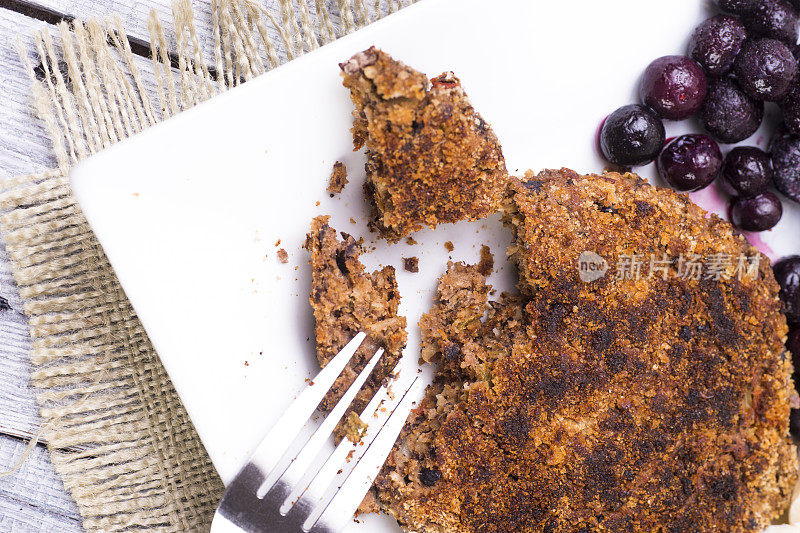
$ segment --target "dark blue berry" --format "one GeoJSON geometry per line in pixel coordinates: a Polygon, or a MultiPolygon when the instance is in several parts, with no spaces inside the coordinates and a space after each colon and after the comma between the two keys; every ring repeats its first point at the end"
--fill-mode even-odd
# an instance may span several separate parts
{"type": "Polygon", "coordinates": [[[604,156],[610,163],[622,166],[636,166],[646,164],[654,160],[663,146],[665,139],[665,132],[663,123],[654,111],[642,105],[630,104],[619,108],[606,118],[602,126],[600,134],[600,147],[604,156]]]}
{"type": "Polygon", "coordinates": [[[783,194],[795,202],[800,202],[800,135],[791,134],[784,128],[780,128],[771,141],[770,149],[774,174],[773,181],[776,188],[783,194]]]}
{"type": "MultiPolygon", "coordinates": [[[[783,258],[772,266],[775,278],[780,288],[780,297],[784,304],[788,323],[796,325],[800,324],[800,256],[794,255],[783,258]]],[[[796,355],[800,358],[800,353],[796,355]]]]}
{"type": "Polygon", "coordinates": [[[745,14],[752,10],[759,0],[712,0],[719,8],[725,11],[739,15],[745,14]]]}
{"type": "Polygon", "coordinates": [[[700,134],[687,134],[675,138],[666,145],[657,159],[657,166],[660,174],[667,183],[674,188],[681,191],[692,191],[704,188],[711,184],[719,174],[723,163],[721,152],[716,142],[708,136],[700,134]]]}
{"type": "Polygon", "coordinates": [[[782,216],[782,205],[779,199],[772,192],[763,192],[753,196],[733,198],[730,212],[731,218],[731,222],[737,227],[746,231],[760,232],[770,229],[776,225],[780,220],[782,216]]]}
{"type": "Polygon", "coordinates": [[[746,41],[734,63],[734,70],[738,82],[744,91],[757,100],[770,101],[777,101],[787,94],[797,73],[798,67],[797,62],[788,46],[779,40],[765,38],[746,41]]]}
{"type": "Polygon", "coordinates": [[[706,95],[707,89],[707,82],[702,69],[697,63],[688,57],[674,55],[659,58],[650,63],[644,72],[641,80],[639,93],[641,101],[662,117],[671,120],[682,120],[690,117],[698,111],[706,95]]]}
{"type": "Polygon", "coordinates": [[[436,469],[431,469],[424,467],[420,471],[419,477],[422,484],[429,487],[434,485],[442,476],[441,472],[436,469]]]}
{"type": "Polygon", "coordinates": [[[785,126],[788,131],[793,134],[800,134],[800,79],[795,79],[790,90],[779,103],[780,108],[782,112],[785,126]]]}
{"type": "Polygon", "coordinates": [[[750,196],[766,191],[772,183],[773,173],[771,160],[769,154],[755,147],[735,147],[726,155],[722,173],[723,182],[732,194],[750,196]]]}
{"type": "MultiPolygon", "coordinates": [[[[800,327],[795,326],[791,326],[788,333],[787,338],[786,346],[792,355],[794,368],[796,373],[800,370],[800,327]]],[[[800,385],[798,382],[796,385],[800,385]]]]}
{"type": "Polygon", "coordinates": [[[742,15],[742,21],[749,32],[754,35],[780,40],[790,45],[796,44],[798,37],[798,15],[796,9],[789,3],[783,0],[760,0],[752,8],[742,15]]]}
{"type": "Polygon", "coordinates": [[[700,112],[700,119],[706,130],[717,140],[724,143],[737,143],[752,135],[758,128],[763,120],[764,112],[764,103],[749,97],[731,78],[710,79],[708,93],[700,112]]]}
{"type": "Polygon", "coordinates": [[[696,27],[691,36],[688,47],[688,56],[702,66],[709,76],[720,76],[729,72],[740,49],[747,36],[744,25],[736,18],[728,15],[718,15],[708,19],[696,27]]]}

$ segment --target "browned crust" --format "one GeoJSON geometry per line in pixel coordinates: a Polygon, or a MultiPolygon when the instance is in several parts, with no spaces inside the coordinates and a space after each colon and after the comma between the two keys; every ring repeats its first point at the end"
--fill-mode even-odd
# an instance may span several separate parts
{"type": "Polygon", "coordinates": [[[415,256],[406,258],[402,258],[404,270],[411,273],[419,273],[419,259],[415,256]]]}
{"type": "Polygon", "coordinates": [[[433,79],[430,87],[426,76],[373,47],[341,64],[345,87],[349,89],[355,106],[353,132],[355,149],[367,146],[367,170],[366,194],[376,211],[375,225],[385,238],[396,241],[414,231],[441,223],[482,218],[496,211],[501,200],[507,179],[504,159],[498,141],[490,127],[472,107],[457,78],[450,72],[433,79]]]}
{"type": "Polygon", "coordinates": [[[474,267],[452,264],[441,281],[434,309],[421,320],[424,358],[439,363],[439,375],[404,430],[403,444],[394,450],[375,488],[380,504],[409,529],[422,532],[655,531],[760,531],[785,510],[797,475],[797,450],[788,437],[789,408],[798,401],[791,379],[792,365],[783,345],[787,328],[768,260],[762,259],[758,279],[686,280],[656,277],[642,280],[581,282],[577,275],[577,255],[594,250],[613,264],[621,254],[758,253],[726,222],[695,207],[685,196],[651,186],[633,174],[579,175],[566,169],[527,176],[514,182],[503,211],[516,236],[511,255],[519,266],[523,299],[487,303],[485,279],[474,267]]]}
{"type": "Polygon", "coordinates": [[[333,166],[332,172],[330,177],[328,186],[326,190],[333,196],[335,194],[341,193],[344,188],[349,182],[346,166],[342,162],[336,161],[333,166]]]}
{"type": "Polygon", "coordinates": [[[305,246],[311,252],[312,288],[309,300],[314,311],[317,354],[320,365],[324,366],[360,331],[366,332],[368,337],[323,402],[323,409],[332,408],[378,348],[383,347],[386,352],[350,408],[359,413],[385,379],[389,377],[400,358],[406,342],[406,319],[398,314],[400,297],[393,267],[389,266],[369,274],[360,262],[361,246],[349,235],[342,233],[341,240],[328,224],[329,216],[319,216],[314,219],[305,246]]]}

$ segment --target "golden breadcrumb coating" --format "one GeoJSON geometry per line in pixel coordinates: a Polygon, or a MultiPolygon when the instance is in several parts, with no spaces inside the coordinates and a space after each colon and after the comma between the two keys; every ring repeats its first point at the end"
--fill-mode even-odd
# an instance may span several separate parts
{"type": "Polygon", "coordinates": [[[519,269],[521,295],[487,302],[488,287],[478,268],[452,263],[440,283],[434,308],[421,320],[424,358],[438,363],[439,371],[422,404],[412,414],[374,489],[375,500],[407,529],[422,532],[499,532],[624,531],[650,532],[761,531],[786,509],[798,471],[797,452],[788,435],[789,408],[799,403],[791,381],[792,364],[783,344],[787,329],[770,263],[726,222],[692,204],[685,195],[653,187],[634,174],[580,175],[565,169],[514,180],[502,210],[516,236],[510,252],[519,269]],[[685,279],[677,275],[678,262],[639,279],[617,279],[615,272],[628,256],[641,255],[649,263],[651,253],[658,258],[720,255],[760,257],[759,266],[741,279],[730,267],[717,278],[685,279]],[[593,281],[581,281],[577,259],[588,250],[608,261],[609,272],[593,281]]]}
{"type": "Polygon", "coordinates": [[[366,332],[368,336],[323,401],[323,409],[331,409],[379,347],[385,348],[385,353],[352,404],[351,410],[360,413],[385,379],[389,377],[400,358],[407,338],[405,317],[397,315],[400,300],[394,268],[389,266],[368,275],[359,260],[362,249],[352,236],[342,233],[342,240],[328,224],[329,216],[319,216],[314,219],[306,243],[306,249],[311,252],[312,286],[310,301],[314,312],[317,355],[320,365],[324,366],[360,331],[366,332]]]}
{"type": "Polygon", "coordinates": [[[471,106],[457,78],[449,72],[429,81],[425,75],[393,59],[387,54],[373,47],[341,64],[345,87],[349,89],[355,106],[353,132],[355,149],[367,146],[367,177],[365,191],[376,212],[375,226],[387,240],[395,241],[424,227],[450,222],[483,218],[497,211],[508,178],[501,149],[492,129],[471,106]]]}

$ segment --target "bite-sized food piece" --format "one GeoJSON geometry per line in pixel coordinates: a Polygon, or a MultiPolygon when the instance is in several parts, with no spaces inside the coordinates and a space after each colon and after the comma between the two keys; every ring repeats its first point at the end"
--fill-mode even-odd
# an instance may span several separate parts
{"type": "Polygon", "coordinates": [[[742,15],[742,20],[748,31],[755,35],[779,40],[791,45],[796,44],[798,39],[798,14],[796,10],[790,3],[783,0],[758,0],[752,8],[742,15]]]}
{"type": "Polygon", "coordinates": [[[735,59],[739,52],[743,43],[747,37],[745,27],[737,18],[722,14],[709,18],[696,27],[691,36],[688,47],[688,55],[702,67],[709,76],[720,76],[728,73],[732,67],[735,59]]]}
{"type": "Polygon", "coordinates": [[[706,77],[700,65],[691,59],[684,56],[673,55],[659,58],[650,63],[645,70],[640,83],[639,95],[642,103],[654,110],[661,117],[672,120],[682,120],[693,116],[699,109],[706,95],[707,87],[706,77]]]}
{"type": "Polygon", "coordinates": [[[731,194],[747,196],[758,194],[767,190],[772,183],[773,175],[772,163],[769,154],[755,147],[741,146],[732,149],[726,156],[722,174],[722,182],[731,194]]]}
{"type": "Polygon", "coordinates": [[[331,195],[341,193],[342,191],[349,181],[347,175],[347,169],[343,162],[335,161],[332,172],[327,189],[327,190],[331,195]]]}
{"type": "Polygon", "coordinates": [[[350,411],[346,417],[343,420],[339,428],[337,428],[338,432],[337,438],[346,438],[353,443],[358,443],[366,430],[368,426],[359,416],[355,411],[350,411]]]}
{"type": "Polygon", "coordinates": [[[764,114],[764,103],[751,98],[730,78],[711,79],[706,99],[701,108],[700,119],[706,130],[717,140],[724,143],[736,143],[742,141],[753,134],[761,124],[764,114]]]}
{"type": "Polygon", "coordinates": [[[402,259],[403,263],[404,270],[405,270],[411,273],[419,273],[419,261],[418,257],[414,256],[415,257],[405,258],[402,259]]]}
{"type": "Polygon", "coordinates": [[[390,266],[368,274],[359,260],[362,249],[352,236],[342,233],[342,239],[328,223],[329,216],[320,216],[313,219],[305,247],[311,254],[312,285],[310,300],[314,316],[317,357],[321,366],[325,365],[360,331],[367,333],[367,338],[323,401],[322,408],[329,411],[335,405],[378,348],[384,348],[385,352],[362,389],[357,395],[350,409],[359,414],[385,379],[390,376],[400,358],[407,339],[406,319],[397,313],[400,300],[394,268],[390,266]]]}
{"type": "Polygon", "coordinates": [[[725,11],[739,15],[744,15],[754,8],[755,4],[761,0],[712,0],[719,8],[725,11]]]}
{"type": "Polygon", "coordinates": [[[770,101],[778,101],[787,94],[797,73],[798,67],[797,62],[787,45],[777,39],[761,38],[754,40],[746,41],[734,63],[734,70],[738,82],[744,91],[757,100],[770,101]]]}
{"type": "Polygon", "coordinates": [[[452,264],[440,283],[434,307],[421,322],[426,359],[435,361],[440,371],[419,408],[413,412],[376,485],[377,499],[406,529],[419,532],[760,531],[785,510],[797,475],[797,453],[788,436],[790,403],[797,403],[790,376],[792,367],[782,342],[787,330],[770,264],[720,217],[709,216],[682,195],[653,187],[634,175],[583,176],[566,170],[546,172],[511,183],[511,194],[502,209],[516,236],[510,251],[519,268],[522,297],[486,302],[489,289],[475,267],[452,264]],[[668,275],[617,278],[612,272],[592,282],[580,281],[577,259],[589,250],[615,266],[627,256],[731,255],[757,256],[762,260],[749,275],[725,277],[680,278],[679,264],[665,265],[668,275]]]}
{"type": "Polygon", "coordinates": [[[796,202],[800,202],[800,135],[789,134],[785,129],[780,128],[771,141],[770,149],[774,174],[774,185],[783,195],[796,202]]]}
{"type": "Polygon", "coordinates": [[[780,296],[785,305],[786,315],[790,324],[800,326],[800,256],[794,255],[782,259],[775,264],[773,268],[775,277],[780,287],[780,296]]]}
{"type": "Polygon", "coordinates": [[[694,191],[702,189],[709,185],[719,176],[723,163],[722,154],[716,142],[708,136],[700,134],[687,134],[675,138],[666,145],[656,161],[659,172],[663,179],[672,187],[681,191],[694,191]]]}
{"type": "Polygon", "coordinates": [[[665,131],[663,123],[656,113],[644,105],[631,104],[618,108],[606,118],[602,125],[600,133],[600,149],[606,160],[613,164],[623,166],[634,166],[643,165],[653,161],[663,147],[665,139],[665,131]]]}
{"type": "Polygon", "coordinates": [[[496,211],[505,190],[507,175],[504,158],[496,136],[489,125],[470,104],[459,80],[450,72],[429,81],[426,76],[373,47],[341,64],[345,86],[349,89],[355,107],[353,132],[355,149],[366,145],[367,155],[365,192],[376,210],[375,226],[387,240],[396,241],[414,231],[441,223],[480,219],[496,211]]]}
{"type": "Polygon", "coordinates": [[[751,196],[736,197],[732,200],[730,210],[731,222],[737,227],[747,231],[759,232],[773,228],[780,220],[782,216],[782,205],[779,199],[772,192],[767,191],[751,196]]]}
{"type": "Polygon", "coordinates": [[[489,247],[482,244],[480,252],[480,260],[478,266],[478,272],[485,276],[489,276],[493,272],[494,268],[494,257],[489,247]]]}
{"type": "Polygon", "coordinates": [[[796,81],[783,99],[778,103],[782,113],[785,127],[788,132],[794,134],[800,134],[800,84],[796,81]]]}

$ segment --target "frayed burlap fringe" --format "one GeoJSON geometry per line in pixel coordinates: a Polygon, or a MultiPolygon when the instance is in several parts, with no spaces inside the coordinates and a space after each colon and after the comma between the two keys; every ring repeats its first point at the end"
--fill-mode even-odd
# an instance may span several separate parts
{"type": "Polygon", "coordinates": [[[152,61],[133,55],[121,21],[61,23],[55,36],[46,30],[36,35],[37,61],[21,53],[31,78],[33,102],[52,139],[59,168],[46,173],[15,178],[0,185],[0,226],[30,322],[33,370],[31,383],[39,392],[44,438],[50,446],[54,465],[78,505],[86,529],[96,531],[193,531],[207,529],[223,487],[142,327],[70,191],[67,172],[74,163],[162,120],[402,7],[412,0],[281,0],[275,12],[249,0],[212,0],[214,57],[203,56],[189,0],[177,0],[173,5],[176,50],[169,50],[164,29],[154,14],[150,18],[152,61]]]}

